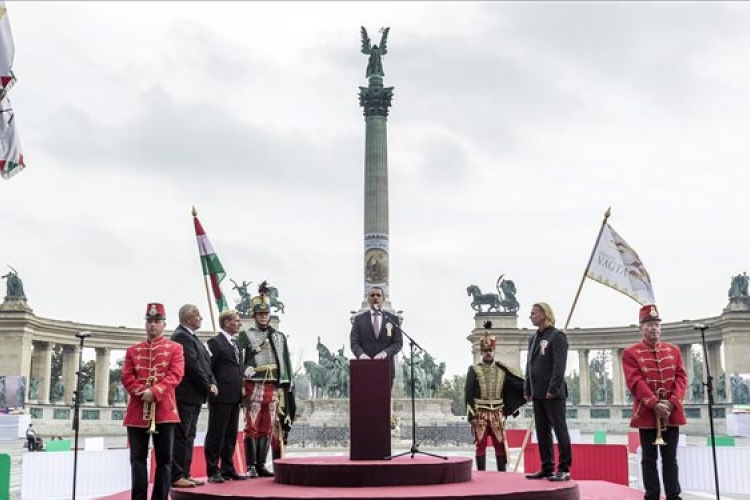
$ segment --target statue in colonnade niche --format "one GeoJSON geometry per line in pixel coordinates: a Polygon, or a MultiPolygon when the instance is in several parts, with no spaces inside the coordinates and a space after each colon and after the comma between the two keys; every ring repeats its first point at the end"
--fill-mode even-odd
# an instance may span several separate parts
{"type": "Polygon", "coordinates": [[[33,377],[32,377],[30,381],[29,388],[29,399],[32,400],[37,400],[38,398],[39,384],[39,380],[33,377]]]}
{"type": "Polygon", "coordinates": [[[84,403],[85,402],[93,402],[94,398],[93,391],[93,385],[89,379],[85,384],[83,388],[83,394],[82,394],[84,403]]]}
{"type": "Polygon", "coordinates": [[[54,384],[51,389],[51,400],[55,402],[61,401],[63,399],[65,391],[64,385],[60,379],[58,378],[54,384]]]}
{"type": "Polygon", "coordinates": [[[719,378],[716,391],[717,393],[717,399],[722,402],[726,401],[726,374],[724,371],[719,378]]]}
{"type": "Polygon", "coordinates": [[[117,382],[115,386],[114,395],[114,402],[117,403],[124,403],[126,398],[125,397],[125,391],[124,387],[121,382],[117,382]]]}
{"type": "Polygon", "coordinates": [[[691,390],[691,401],[696,402],[703,402],[704,389],[702,381],[698,376],[694,376],[690,386],[691,390]]]}

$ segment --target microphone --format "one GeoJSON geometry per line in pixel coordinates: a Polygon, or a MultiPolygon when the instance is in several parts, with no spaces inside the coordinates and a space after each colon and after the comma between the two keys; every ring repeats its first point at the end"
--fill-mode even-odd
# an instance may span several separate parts
{"type": "Polygon", "coordinates": [[[85,331],[74,334],[76,338],[82,339],[90,337],[92,335],[91,332],[85,331]]]}
{"type": "Polygon", "coordinates": [[[693,325],[694,330],[700,330],[702,331],[708,329],[709,327],[708,325],[700,323],[697,323],[693,325]]]}

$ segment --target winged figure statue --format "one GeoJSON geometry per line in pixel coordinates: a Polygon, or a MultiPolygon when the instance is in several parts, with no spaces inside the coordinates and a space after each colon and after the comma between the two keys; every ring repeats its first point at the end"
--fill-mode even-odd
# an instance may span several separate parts
{"type": "Polygon", "coordinates": [[[390,28],[386,27],[379,30],[381,33],[380,45],[372,45],[366,29],[362,25],[361,29],[362,43],[361,52],[364,54],[369,55],[369,59],[366,72],[366,78],[370,78],[372,76],[384,76],[382,61],[382,56],[387,53],[387,39],[390,28]]]}

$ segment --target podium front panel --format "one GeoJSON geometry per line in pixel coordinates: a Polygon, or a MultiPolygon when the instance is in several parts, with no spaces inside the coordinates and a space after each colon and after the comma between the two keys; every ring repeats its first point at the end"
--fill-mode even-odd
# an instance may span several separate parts
{"type": "Polygon", "coordinates": [[[391,372],[390,360],[350,360],[350,460],[381,460],[391,455],[390,419],[391,415],[391,372]]]}

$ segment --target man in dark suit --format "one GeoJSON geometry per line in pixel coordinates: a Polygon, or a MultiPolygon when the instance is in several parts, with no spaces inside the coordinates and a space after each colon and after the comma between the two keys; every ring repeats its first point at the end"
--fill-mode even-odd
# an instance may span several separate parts
{"type": "Polygon", "coordinates": [[[531,322],[538,330],[529,340],[526,376],[524,387],[524,397],[533,403],[534,418],[542,467],[540,471],[525,476],[529,479],[548,479],[552,481],[570,481],[570,469],[572,462],[571,444],[566,421],[566,404],[567,390],[564,378],[567,360],[568,344],[565,333],[554,328],[555,320],[554,313],[548,304],[539,302],[533,305],[530,317],[531,322]],[[558,442],[559,455],[557,472],[555,473],[552,432],[553,428],[558,442]]]}
{"type": "Polygon", "coordinates": [[[401,351],[403,344],[403,338],[399,324],[399,319],[394,315],[382,310],[383,305],[386,299],[384,291],[379,287],[372,287],[368,293],[369,310],[361,313],[354,318],[350,335],[350,344],[351,350],[357,359],[389,359],[391,366],[391,385],[395,376],[395,355],[401,351]]]}
{"type": "Polygon", "coordinates": [[[209,396],[209,419],[205,445],[205,455],[208,479],[212,483],[222,483],[226,480],[246,480],[246,476],[238,474],[234,466],[233,459],[238,430],[239,412],[243,394],[243,378],[241,357],[236,337],[242,324],[236,310],[226,310],[219,315],[220,333],[207,341],[211,356],[211,369],[218,386],[218,394],[209,396]]]}
{"type": "Polygon", "coordinates": [[[183,346],[185,369],[185,375],[176,389],[176,400],[180,418],[180,424],[175,430],[175,436],[172,467],[172,488],[191,488],[205,483],[190,476],[197,425],[201,409],[209,394],[217,394],[217,384],[211,371],[209,355],[195,332],[201,327],[202,318],[196,305],[186,304],[181,307],[178,314],[179,325],[173,333],[171,340],[183,346]]]}

